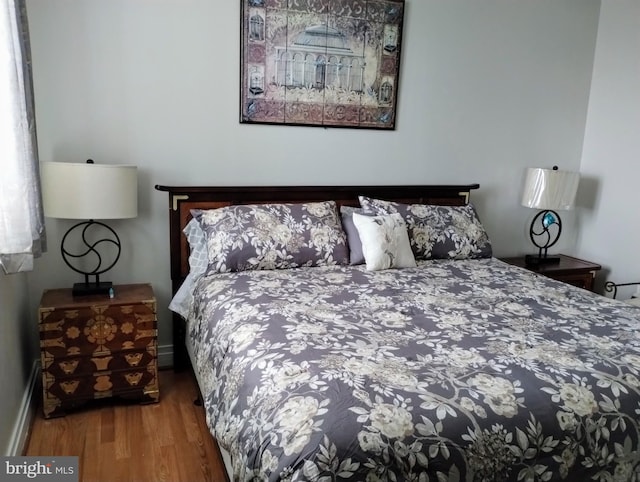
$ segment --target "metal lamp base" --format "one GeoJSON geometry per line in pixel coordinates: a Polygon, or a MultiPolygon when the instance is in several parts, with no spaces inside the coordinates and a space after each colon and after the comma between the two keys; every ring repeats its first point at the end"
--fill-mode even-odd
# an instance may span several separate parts
{"type": "Polygon", "coordinates": [[[102,281],[97,283],[74,283],[72,290],[72,297],[79,297],[91,295],[104,294],[109,294],[109,291],[112,287],[112,282],[106,281],[102,281]]]}
{"type": "Polygon", "coordinates": [[[560,257],[556,256],[548,256],[547,249],[556,244],[560,236],[562,229],[562,223],[558,214],[552,210],[546,209],[538,213],[532,221],[530,228],[530,238],[534,245],[539,248],[538,255],[525,255],[525,266],[533,268],[556,264],[560,263],[560,257]]]}
{"type": "MultiPolygon", "coordinates": [[[[100,275],[114,266],[119,259],[121,247],[120,240],[115,231],[105,224],[92,220],[88,220],[74,225],[67,231],[62,239],[61,252],[64,262],[73,270],[84,275],[84,283],[74,283],[72,290],[72,296],[79,297],[93,295],[108,294],[113,282],[105,281],[100,281],[100,275]],[[115,257],[108,266],[103,266],[103,257],[96,247],[110,244],[115,251],[115,257]],[[74,252],[70,251],[66,243],[72,232],[85,245],[81,250],[74,252]],[[94,269],[85,269],[73,265],[72,260],[88,259],[95,260],[94,269]],[[105,233],[111,236],[102,238],[105,233]],[[90,277],[94,277],[94,281],[90,281],[90,277]]],[[[77,246],[71,243],[74,248],[78,250],[77,246]]]]}

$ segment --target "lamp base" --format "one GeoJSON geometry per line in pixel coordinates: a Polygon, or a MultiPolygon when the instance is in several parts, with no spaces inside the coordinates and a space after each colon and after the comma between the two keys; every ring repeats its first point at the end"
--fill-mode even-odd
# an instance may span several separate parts
{"type": "Polygon", "coordinates": [[[72,294],[73,297],[79,297],[91,295],[102,294],[109,294],[109,291],[112,287],[112,282],[108,281],[102,281],[97,283],[96,282],[90,283],[76,283],[73,285],[72,294]]]}
{"type": "Polygon", "coordinates": [[[560,262],[560,256],[549,256],[529,255],[525,255],[525,265],[528,267],[536,267],[548,265],[559,264],[560,262]]]}

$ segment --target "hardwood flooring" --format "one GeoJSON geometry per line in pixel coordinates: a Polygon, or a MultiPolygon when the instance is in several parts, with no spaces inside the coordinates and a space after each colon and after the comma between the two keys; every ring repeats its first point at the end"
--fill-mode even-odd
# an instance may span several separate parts
{"type": "Polygon", "coordinates": [[[24,455],[57,456],[79,456],[79,481],[87,482],[228,482],[218,447],[207,429],[203,407],[192,404],[197,394],[196,382],[188,371],[175,374],[172,370],[159,371],[160,403],[144,405],[116,399],[95,400],[69,413],[64,417],[45,420],[40,406],[36,415],[24,455]]]}

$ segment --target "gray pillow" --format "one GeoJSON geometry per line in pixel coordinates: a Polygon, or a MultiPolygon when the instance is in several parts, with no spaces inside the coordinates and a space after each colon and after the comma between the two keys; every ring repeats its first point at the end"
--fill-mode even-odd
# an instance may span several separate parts
{"type": "Polygon", "coordinates": [[[340,211],[343,228],[346,234],[349,250],[349,265],[356,265],[365,263],[362,244],[358,231],[353,221],[353,213],[364,214],[364,209],[347,206],[341,206],[340,211]]]}
{"type": "Polygon", "coordinates": [[[274,204],[229,206],[217,209],[198,211],[194,214],[206,236],[209,262],[208,271],[218,272],[239,271],[257,269],[282,269],[306,266],[315,266],[347,264],[349,259],[346,238],[339,219],[336,203],[332,201],[301,204],[274,204]]]}
{"type": "Polygon", "coordinates": [[[411,245],[416,259],[452,259],[487,258],[492,256],[492,247],[488,236],[478,217],[475,209],[472,204],[461,206],[447,206],[420,204],[414,204],[410,205],[360,196],[360,203],[366,212],[376,215],[383,215],[397,212],[401,214],[407,223],[411,245]]]}

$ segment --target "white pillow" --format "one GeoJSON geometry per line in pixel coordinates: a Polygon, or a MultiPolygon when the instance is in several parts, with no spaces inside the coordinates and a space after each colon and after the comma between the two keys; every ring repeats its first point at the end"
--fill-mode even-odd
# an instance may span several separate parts
{"type": "Polygon", "coordinates": [[[416,267],[416,262],[410,244],[406,224],[403,218],[399,213],[377,216],[369,216],[353,213],[353,221],[360,237],[367,270],[378,270],[394,268],[416,267]]]}
{"type": "Polygon", "coordinates": [[[192,218],[183,230],[189,244],[190,250],[189,259],[190,273],[195,274],[203,274],[207,269],[209,262],[206,239],[205,234],[199,222],[194,218],[192,218]]]}
{"type": "Polygon", "coordinates": [[[209,262],[206,241],[204,233],[200,225],[194,217],[183,230],[190,247],[189,264],[190,270],[184,281],[172,299],[169,305],[169,309],[179,314],[186,319],[193,298],[192,294],[197,278],[205,272],[209,262]]]}

